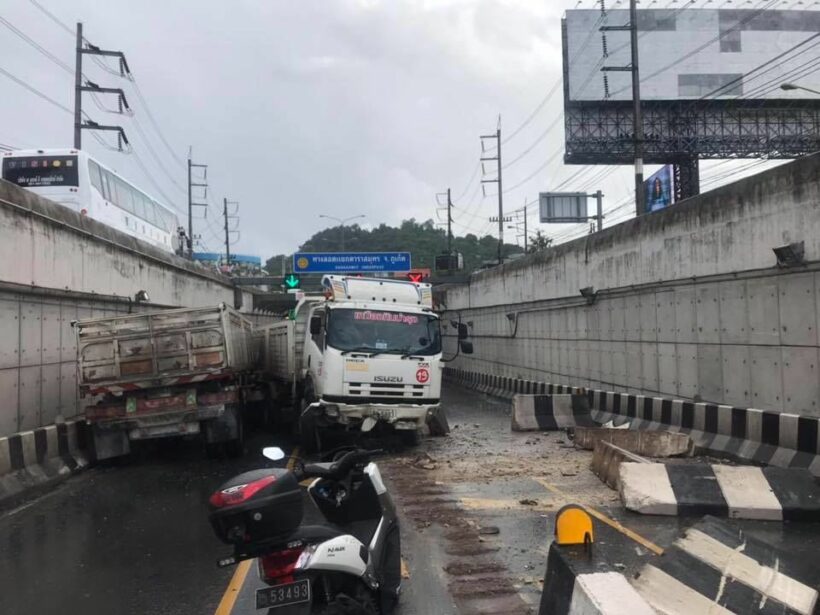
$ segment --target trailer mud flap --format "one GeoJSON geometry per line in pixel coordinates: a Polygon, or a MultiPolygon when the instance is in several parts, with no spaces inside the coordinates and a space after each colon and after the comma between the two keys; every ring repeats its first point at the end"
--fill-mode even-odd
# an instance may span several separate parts
{"type": "Polygon", "coordinates": [[[94,460],[99,461],[130,454],[130,442],[126,431],[122,429],[102,429],[98,426],[93,426],[92,431],[93,434],[94,460]]]}
{"type": "Polygon", "coordinates": [[[208,443],[230,442],[239,438],[240,431],[239,421],[241,420],[238,407],[234,405],[226,405],[225,412],[216,418],[202,422],[204,441],[208,443]]]}

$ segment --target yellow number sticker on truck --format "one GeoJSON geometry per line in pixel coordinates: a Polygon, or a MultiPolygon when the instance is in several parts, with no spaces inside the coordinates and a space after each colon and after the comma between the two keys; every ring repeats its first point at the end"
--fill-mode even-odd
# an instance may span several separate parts
{"type": "Polygon", "coordinates": [[[346,369],[349,371],[357,371],[364,372],[369,371],[369,366],[364,360],[360,359],[346,359],[346,369]]]}

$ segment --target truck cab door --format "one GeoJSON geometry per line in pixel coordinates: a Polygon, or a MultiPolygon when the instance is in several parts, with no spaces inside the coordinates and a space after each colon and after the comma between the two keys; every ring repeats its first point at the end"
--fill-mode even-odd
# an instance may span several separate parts
{"type": "Polygon", "coordinates": [[[322,308],[317,308],[312,311],[308,321],[305,354],[305,365],[307,373],[313,382],[315,391],[318,396],[322,393],[321,378],[324,359],[324,352],[326,341],[326,310],[322,308]],[[318,331],[313,330],[312,323],[316,321],[313,319],[318,319],[320,326],[318,331]]]}

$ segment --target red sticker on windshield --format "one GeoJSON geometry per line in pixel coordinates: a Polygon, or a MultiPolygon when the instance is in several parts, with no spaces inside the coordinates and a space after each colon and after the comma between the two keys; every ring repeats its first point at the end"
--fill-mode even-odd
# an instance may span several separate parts
{"type": "Polygon", "coordinates": [[[426,383],[429,379],[429,371],[423,368],[417,370],[416,374],[416,378],[419,383],[426,383]]]}

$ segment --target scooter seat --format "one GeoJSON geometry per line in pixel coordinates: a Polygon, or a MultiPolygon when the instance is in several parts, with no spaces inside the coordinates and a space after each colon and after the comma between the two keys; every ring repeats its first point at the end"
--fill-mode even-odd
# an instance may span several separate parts
{"type": "Polygon", "coordinates": [[[290,538],[292,540],[302,540],[311,543],[323,542],[349,533],[334,525],[330,524],[314,524],[312,525],[304,525],[299,527],[290,538]]]}

